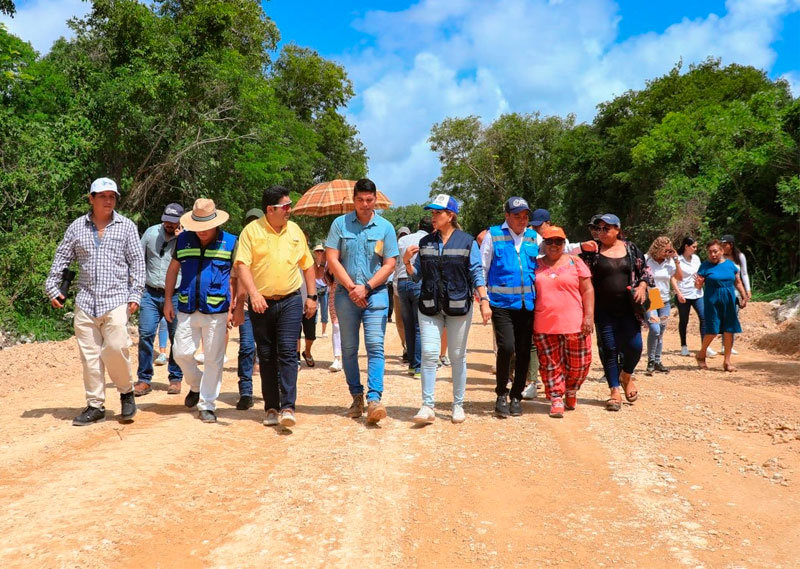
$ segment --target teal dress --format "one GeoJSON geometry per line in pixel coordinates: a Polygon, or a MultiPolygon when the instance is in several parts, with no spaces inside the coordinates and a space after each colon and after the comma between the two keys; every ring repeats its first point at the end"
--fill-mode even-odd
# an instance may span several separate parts
{"type": "Polygon", "coordinates": [[[709,261],[704,261],[701,265],[697,274],[705,278],[703,299],[705,312],[704,334],[741,333],[742,329],[738,317],[736,307],[736,297],[735,280],[739,269],[731,260],[726,260],[718,264],[714,264],[709,261]]]}

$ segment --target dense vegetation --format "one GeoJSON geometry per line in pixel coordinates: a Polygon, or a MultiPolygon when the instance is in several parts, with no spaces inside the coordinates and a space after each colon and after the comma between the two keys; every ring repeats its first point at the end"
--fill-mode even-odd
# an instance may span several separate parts
{"type": "Polygon", "coordinates": [[[310,50],[288,43],[272,61],[280,34],[273,23],[253,0],[161,0],[150,6],[131,0],[95,0],[87,18],[70,22],[75,39],[57,41],[48,54],[40,58],[29,45],[0,28],[0,249],[0,326],[51,338],[70,329],[46,304],[42,288],[56,246],[69,222],[88,209],[86,195],[91,180],[106,175],[120,183],[123,196],[118,208],[144,228],[157,221],[165,204],[174,201],[189,205],[196,197],[211,197],[233,217],[227,228],[237,232],[245,210],[259,205],[262,188],[277,183],[301,191],[319,181],[336,177],[358,178],[366,174],[366,151],[340,111],[354,94],[344,69],[310,50]]]}
{"type": "Polygon", "coordinates": [[[462,219],[467,229],[475,233],[501,218],[503,200],[512,195],[522,195],[536,207],[548,208],[555,222],[565,226],[574,240],[589,238],[585,226],[592,215],[608,211],[618,214],[627,233],[645,250],[654,237],[664,233],[678,241],[688,234],[704,240],[726,233],[734,234],[745,252],[758,287],[773,290],[798,279],[800,258],[800,99],[793,99],[786,81],[771,81],[761,70],[737,65],[722,67],[718,61],[709,60],[682,73],[679,64],[669,74],[649,82],[642,91],[630,91],[600,105],[593,123],[576,125],[573,117],[543,117],[538,114],[507,114],[484,126],[478,117],[449,118],[433,127],[430,142],[442,162],[442,172],[432,190],[453,194],[465,202],[462,219]]]}
{"type": "MultiPolygon", "coordinates": [[[[292,43],[276,53],[280,31],[253,0],[158,0],[148,6],[134,0],[94,0],[88,17],[70,22],[75,38],[57,41],[44,57],[0,26],[0,315],[0,328],[52,339],[69,332],[69,323],[49,308],[41,287],[66,224],[87,210],[86,193],[92,178],[107,175],[118,181],[124,194],[118,208],[144,228],[157,221],[166,202],[189,204],[197,197],[208,196],[233,215],[227,229],[238,231],[244,211],[259,204],[262,188],[279,182],[293,190],[293,199],[316,182],[339,177],[355,179],[366,174],[366,150],[341,112],[354,93],[344,68],[292,43]]],[[[659,233],[678,239],[688,234],[704,239],[727,232],[736,235],[748,256],[757,287],[764,291],[796,286],[800,262],[800,100],[793,99],[785,81],[771,81],[761,70],[710,60],[683,73],[679,65],[667,75],[600,105],[592,124],[576,124],[574,117],[544,117],[537,114],[507,114],[486,125],[477,117],[449,118],[433,127],[430,142],[443,167],[431,193],[449,192],[465,202],[461,222],[473,233],[502,218],[502,202],[510,195],[523,195],[537,207],[547,207],[574,240],[586,238],[585,222],[596,212],[613,211],[621,217],[625,230],[644,248],[659,233]]],[[[384,214],[397,226],[415,228],[422,211],[418,204],[390,209],[384,214]]],[[[313,243],[325,236],[330,219],[300,220],[313,243]]],[[[0,0],[0,11],[13,14],[14,2],[0,0]]]]}

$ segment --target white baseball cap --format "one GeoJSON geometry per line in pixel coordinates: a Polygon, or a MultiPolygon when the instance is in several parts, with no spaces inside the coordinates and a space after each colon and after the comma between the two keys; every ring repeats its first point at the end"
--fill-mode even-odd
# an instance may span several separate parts
{"type": "Polygon", "coordinates": [[[103,177],[104,178],[99,178],[93,181],[90,188],[90,194],[94,194],[107,191],[112,191],[118,195],[120,195],[118,190],[117,185],[114,181],[109,178],[103,177]]]}

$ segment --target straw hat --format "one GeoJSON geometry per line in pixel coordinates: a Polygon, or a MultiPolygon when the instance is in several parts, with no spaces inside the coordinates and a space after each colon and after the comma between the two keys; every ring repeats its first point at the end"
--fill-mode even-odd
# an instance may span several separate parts
{"type": "Polygon", "coordinates": [[[225,223],[229,218],[229,214],[222,210],[217,209],[213,200],[201,198],[195,201],[191,212],[188,212],[181,216],[180,220],[182,227],[190,231],[203,231],[215,228],[225,223]]]}

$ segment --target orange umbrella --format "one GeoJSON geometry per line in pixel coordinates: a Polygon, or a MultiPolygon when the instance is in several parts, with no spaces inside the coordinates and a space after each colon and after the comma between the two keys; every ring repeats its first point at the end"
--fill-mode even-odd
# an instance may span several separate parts
{"type": "MultiPolygon", "coordinates": [[[[356,182],[352,180],[345,180],[338,179],[317,184],[306,191],[293,208],[292,213],[296,215],[305,215],[315,217],[323,217],[329,215],[340,215],[354,210],[354,205],[352,200],[353,190],[356,182]]],[[[375,209],[387,209],[393,203],[381,192],[377,190],[377,200],[375,209]]]]}

